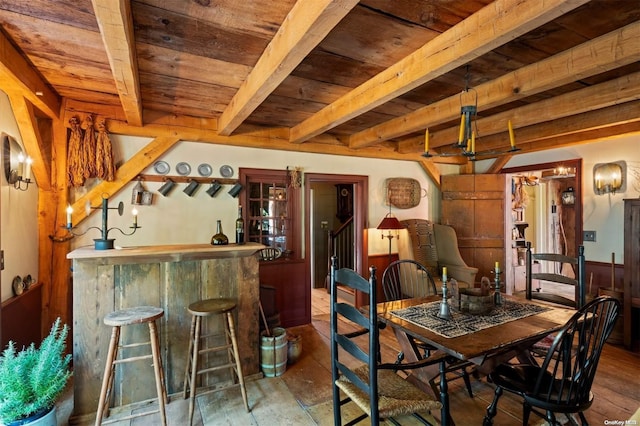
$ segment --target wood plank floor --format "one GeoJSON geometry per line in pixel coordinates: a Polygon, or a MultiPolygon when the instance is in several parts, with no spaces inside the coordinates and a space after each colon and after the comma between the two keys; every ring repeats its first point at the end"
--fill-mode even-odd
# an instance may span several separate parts
{"type": "MultiPolygon", "coordinates": [[[[245,411],[238,388],[198,396],[194,425],[333,425],[331,394],[329,335],[329,298],[324,290],[314,290],[312,324],[291,328],[287,332],[302,336],[302,355],[296,364],[288,366],[286,372],[280,377],[253,380],[247,383],[247,389],[251,413],[245,411]]],[[[640,406],[640,355],[612,345],[606,345],[592,389],[595,396],[593,406],[585,413],[590,425],[616,424],[610,421],[628,419],[640,406]]],[[[468,396],[461,381],[450,382],[450,391],[452,414],[458,426],[481,425],[485,410],[493,397],[493,386],[484,379],[478,380],[472,379],[474,398],[468,396]]],[[[521,401],[506,393],[500,400],[498,413],[493,424],[509,426],[521,424],[521,401]]],[[[167,416],[171,425],[186,425],[188,403],[179,395],[175,395],[167,406],[167,416]]],[[[381,334],[382,357],[386,362],[394,360],[399,346],[390,330],[383,330],[381,334]]],[[[70,391],[59,405],[58,422],[61,426],[68,424],[69,414],[72,410],[73,398],[70,391]]],[[[160,424],[159,416],[155,415],[114,423],[119,426],[160,424]]],[[[541,425],[545,423],[532,415],[530,425],[541,425]]],[[[92,422],[73,421],[73,424],[92,424],[92,422]]],[[[433,413],[436,418],[440,413],[433,413]]]]}

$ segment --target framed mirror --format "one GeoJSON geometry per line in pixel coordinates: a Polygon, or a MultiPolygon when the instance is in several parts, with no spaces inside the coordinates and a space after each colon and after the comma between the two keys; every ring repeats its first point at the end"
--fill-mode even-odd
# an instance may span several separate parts
{"type": "Polygon", "coordinates": [[[15,138],[3,132],[1,136],[2,144],[2,149],[4,174],[6,179],[9,184],[15,183],[18,179],[19,174],[18,169],[19,165],[18,156],[23,153],[22,148],[15,138]]]}

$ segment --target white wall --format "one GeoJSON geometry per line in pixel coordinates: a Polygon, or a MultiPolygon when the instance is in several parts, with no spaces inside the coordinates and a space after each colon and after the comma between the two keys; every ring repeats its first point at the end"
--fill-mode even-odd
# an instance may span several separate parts
{"type": "MultiPolygon", "coordinates": [[[[198,164],[209,163],[214,171],[212,178],[220,177],[219,168],[224,164],[232,166],[237,179],[239,167],[274,169],[282,170],[298,166],[306,173],[365,175],[369,177],[369,228],[375,228],[389,210],[384,204],[385,179],[392,177],[411,177],[417,179],[428,195],[414,208],[404,210],[393,208],[392,212],[401,220],[418,217],[437,218],[439,207],[439,192],[418,165],[414,162],[378,159],[366,159],[354,157],[265,150],[191,142],[181,142],[161,158],[171,166],[170,174],[176,175],[175,167],[178,162],[190,163],[192,176],[197,176],[198,164]]],[[[229,186],[220,191],[215,198],[210,198],[205,191],[207,186],[202,186],[192,199],[182,192],[186,184],[180,184],[165,198],[156,191],[162,183],[150,182],[144,184],[147,190],[154,192],[154,202],[152,206],[138,206],[140,229],[132,236],[125,237],[113,230],[108,237],[116,239],[115,246],[126,246],[167,244],[208,243],[215,230],[215,220],[221,218],[224,232],[231,236],[237,212],[238,201],[227,194],[229,186]]],[[[109,226],[128,228],[131,224],[131,193],[135,182],[131,182],[119,193],[112,197],[109,206],[114,208],[120,200],[126,205],[124,217],[119,217],[115,211],[109,212],[109,226]]],[[[116,161],[128,159],[152,139],[111,135],[116,161]]],[[[377,230],[370,238],[369,252],[373,254],[388,252],[388,240],[381,240],[377,230]]],[[[93,238],[99,238],[98,230],[90,230],[86,235],[73,240],[72,248],[93,244],[93,238]]],[[[79,230],[84,231],[89,226],[101,226],[101,216],[95,211],[91,218],[79,225],[79,230]]],[[[143,174],[156,174],[151,165],[143,174]]]]}
{"type": "MultiPolygon", "coordinates": [[[[20,191],[15,189],[7,182],[3,166],[3,150],[0,146],[0,210],[0,248],[4,250],[5,262],[5,268],[0,274],[0,296],[3,301],[13,296],[11,285],[14,277],[18,275],[23,277],[29,274],[36,280],[38,276],[38,247],[37,214],[38,190],[36,185],[30,184],[28,191],[20,191]]],[[[0,133],[5,133],[15,138],[21,146],[23,146],[21,137],[7,95],[0,91],[0,133]]]]}

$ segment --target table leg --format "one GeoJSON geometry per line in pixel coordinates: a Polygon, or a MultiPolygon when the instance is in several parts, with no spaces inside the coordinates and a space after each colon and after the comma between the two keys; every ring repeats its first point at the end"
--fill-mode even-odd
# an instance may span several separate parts
{"type": "Polygon", "coordinates": [[[440,398],[442,406],[441,411],[441,425],[446,426],[453,425],[454,423],[450,416],[450,412],[448,390],[448,384],[446,378],[446,359],[443,358],[440,362],[440,398]]]}

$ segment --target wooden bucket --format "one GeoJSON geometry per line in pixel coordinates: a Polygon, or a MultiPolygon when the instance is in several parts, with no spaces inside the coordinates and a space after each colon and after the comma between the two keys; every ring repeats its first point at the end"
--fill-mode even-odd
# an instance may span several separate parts
{"type": "Polygon", "coordinates": [[[486,314],[492,311],[494,307],[494,294],[492,293],[488,295],[482,295],[481,289],[472,289],[459,289],[459,308],[461,311],[476,315],[481,315],[486,314]]]}
{"type": "MultiPolygon", "coordinates": [[[[624,331],[623,333],[624,323],[623,310],[621,310],[613,330],[611,334],[607,340],[608,343],[612,344],[619,345],[623,344],[624,338],[624,331]]],[[[624,291],[612,290],[610,288],[600,287],[598,293],[599,296],[609,296],[614,298],[620,301],[622,306],[624,302],[624,291]]]]}
{"type": "Polygon", "coordinates": [[[266,336],[266,331],[261,332],[261,369],[266,377],[274,377],[282,375],[286,371],[288,344],[286,329],[280,327],[276,327],[271,330],[271,336],[266,336]]]}

